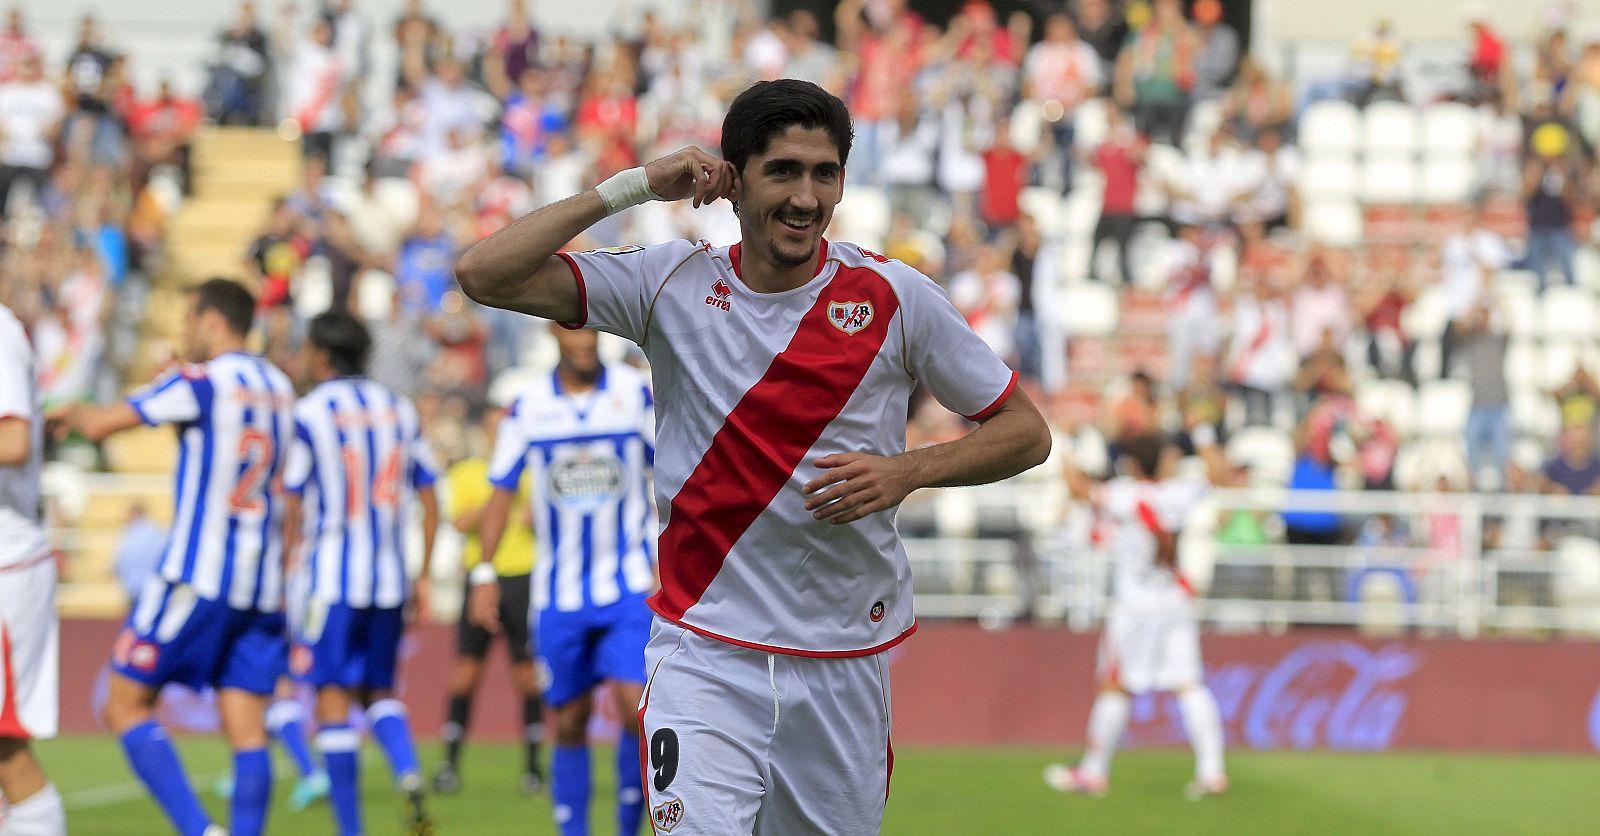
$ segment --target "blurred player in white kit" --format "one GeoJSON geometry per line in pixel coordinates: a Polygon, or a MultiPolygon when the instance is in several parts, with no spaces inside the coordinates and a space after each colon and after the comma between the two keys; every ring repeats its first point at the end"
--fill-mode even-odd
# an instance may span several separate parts
{"type": "MultiPolygon", "coordinates": [[[[1101,690],[1090,713],[1087,750],[1077,768],[1055,763],[1045,767],[1045,782],[1059,791],[1101,796],[1108,792],[1111,760],[1128,723],[1132,695],[1154,692],[1176,692],[1183,724],[1196,757],[1196,773],[1185,794],[1192,799],[1225,793],[1228,785],[1223,759],[1224,737],[1219,708],[1203,677],[1193,590],[1177,564],[1177,537],[1186,517],[1210,484],[1200,476],[1163,478],[1171,468],[1170,447],[1162,435],[1147,434],[1126,442],[1122,461],[1127,473],[1095,487],[1078,473],[1070,474],[1073,495],[1093,500],[1107,528],[1107,542],[1115,560],[1113,602],[1101,639],[1097,668],[1101,690]]],[[[1197,450],[1214,475],[1226,467],[1209,426],[1195,431],[1197,450]]]]}
{"type": "Polygon", "coordinates": [[[656,614],[645,656],[648,681],[639,710],[648,815],[657,834],[878,834],[892,767],[887,651],[915,631],[908,560],[894,526],[894,508],[916,488],[994,482],[1035,466],[1049,453],[1049,430],[1007,366],[977,337],[937,285],[907,265],[822,236],[843,193],[852,128],[844,103],[814,84],[788,79],[755,84],[735,98],[722,125],[721,160],[692,147],[612,177],[595,189],[546,207],[473,246],[456,267],[467,295],[484,304],[616,333],[643,346],[654,374],[657,438],[653,480],[662,524],[657,553],[662,588],[648,600],[656,614]],[[603,218],[645,201],[693,199],[696,206],[727,197],[739,219],[742,243],[727,248],[686,241],[558,254],[559,249],[603,218]],[[958,441],[905,452],[908,398],[920,382],[944,405],[980,425],[958,441]]]}
{"type": "Polygon", "coordinates": [[[55,609],[56,566],[40,520],[40,479],[43,456],[43,420],[32,349],[21,324],[7,306],[0,305],[0,797],[0,836],[64,836],[66,830],[63,800],[31,751],[31,740],[55,737],[58,717],[58,624],[55,609]]]}

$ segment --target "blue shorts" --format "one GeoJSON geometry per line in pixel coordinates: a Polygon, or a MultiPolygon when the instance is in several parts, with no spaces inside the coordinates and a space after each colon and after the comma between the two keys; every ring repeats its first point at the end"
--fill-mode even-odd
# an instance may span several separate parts
{"type": "Polygon", "coordinates": [[[146,584],[115,643],[111,657],[114,671],[153,688],[175,682],[197,690],[206,687],[235,688],[262,695],[271,694],[286,665],[287,648],[284,614],[232,609],[225,602],[200,598],[189,585],[154,578],[146,584]]]}
{"type": "Polygon", "coordinates": [[[536,651],[546,674],[545,701],[553,706],[563,705],[587,693],[605,679],[645,684],[644,649],[649,639],[653,615],[643,596],[633,596],[604,607],[568,612],[547,609],[539,614],[536,651]]]}
{"type": "Polygon", "coordinates": [[[343,604],[312,600],[307,603],[305,616],[291,652],[291,671],[297,680],[319,688],[334,686],[352,690],[363,688],[379,690],[392,690],[395,680],[399,646],[404,630],[403,608],[353,608],[343,604]]]}

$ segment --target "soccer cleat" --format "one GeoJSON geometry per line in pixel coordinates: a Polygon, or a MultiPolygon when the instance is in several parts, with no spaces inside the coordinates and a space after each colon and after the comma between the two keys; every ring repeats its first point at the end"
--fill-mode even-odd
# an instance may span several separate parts
{"type": "Polygon", "coordinates": [[[1208,797],[1222,796],[1228,792],[1229,784],[1226,775],[1217,778],[1204,781],[1197,779],[1190,782],[1185,789],[1185,798],[1190,801],[1198,801],[1208,797]]]}
{"type": "Polygon", "coordinates": [[[402,790],[405,794],[405,826],[404,833],[408,836],[434,836],[438,831],[426,812],[423,793],[420,779],[413,775],[402,780],[402,790]]]}
{"type": "Polygon", "coordinates": [[[1045,767],[1043,778],[1046,784],[1059,792],[1080,794],[1095,798],[1103,798],[1109,791],[1109,782],[1102,778],[1098,779],[1084,775],[1080,770],[1069,767],[1064,764],[1050,764],[1045,767]]]}
{"type": "Polygon", "coordinates": [[[298,811],[306,809],[314,803],[325,798],[329,795],[331,787],[330,780],[327,774],[321,771],[317,771],[300,779],[289,796],[288,803],[291,810],[298,811]]]}
{"type": "Polygon", "coordinates": [[[228,831],[220,826],[214,824],[209,826],[201,836],[228,836],[228,831]]]}
{"type": "Polygon", "coordinates": [[[461,790],[462,784],[459,774],[449,762],[441,763],[433,777],[432,784],[433,789],[436,793],[444,795],[455,794],[461,790]]]}
{"type": "Polygon", "coordinates": [[[521,776],[520,783],[520,787],[523,794],[528,795],[537,795],[542,789],[544,784],[544,780],[541,774],[537,771],[527,771],[521,776]]]}

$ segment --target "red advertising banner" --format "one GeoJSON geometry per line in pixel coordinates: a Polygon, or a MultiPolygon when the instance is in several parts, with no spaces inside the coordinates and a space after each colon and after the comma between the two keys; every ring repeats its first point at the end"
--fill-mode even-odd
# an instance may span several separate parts
{"type": "MultiPolygon", "coordinates": [[[[1436,749],[1579,752],[1600,750],[1600,643],[1576,640],[1365,639],[1347,631],[1300,631],[1285,635],[1207,635],[1201,638],[1208,680],[1221,707],[1230,745],[1264,749],[1436,749]]],[[[897,744],[1027,745],[1079,745],[1095,690],[1094,657],[1097,637],[1047,628],[1017,627],[994,633],[969,624],[925,623],[914,638],[891,651],[897,744]]],[[[69,732],[95,731],[94,708],[104,691],[104,666],[118,623],[72,619],[62,623],[62,727],[69,732]]],[[[408,703],[418,735],[430,738],[442,724],[448,668],[454,653],[454,628],[434,625],[408,634],[398,694],[408,703]]],[[[509,740],[518,737],[519,709],[502,653],[493,653],[475,714],[474,735],[509,740]]],[[[1173,744],[1184,739],[1173,699],[1152,695],[1135,699],[1130,745],[1173,744]]],[[[164,697],[164,720],[173,727],[206,732],[217,727],[210,698],[173,687],[164,697]]],[[[599,700],[597,733],[615,732],[610,700],[599,700]]]]}

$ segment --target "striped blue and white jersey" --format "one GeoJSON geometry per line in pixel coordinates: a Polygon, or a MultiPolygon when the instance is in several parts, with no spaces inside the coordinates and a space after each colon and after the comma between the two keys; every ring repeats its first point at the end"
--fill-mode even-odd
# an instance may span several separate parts
{"type": "Polygon", "coordinates": [[[293,432],[294,389],[286,375],[260,356],[231,351],[202,364],[188,365],[166,374],[129,397],[128,402],[147,425],[174,424],[180,435],[180,451],[177,465],[174,520],[167,549],[158,566],[158,574],[168,582],[188,584],[199,598],[223,601],[233,609],[275,612],[281,608],[283,575],[281,478],[288,444],[293,432]]]}
{"type": "Polygon", "coordinates": [[[532,502],[537,544],[537,559],[532,580],[533,610],[579,611],[612,604],[628,596],[647,594],[655,588],[654,556],[658,522],[650,499],[649,471],[654,461],[654,404],[645,375],[628,366],[604,366],[593,391],[565,393],[555,373],[521,394],[500,422],[489,479],[496,487],[515,492],[526,468],[531,468],[532,502]]]}
{"type": "Polygon", "coordinates": [[[298,557],[309,582],[307,591],[311,598],[356,608],[393,608],[404,604],[408,585],[405,559],[406,525],[415,490],[433,485],[438,469],[421,432],[417,413],[411,401],[367,378],[347,377],[325,381],[304,396],[294,407],[295,424],[284,488],[303,497],[303,551],[298,557]]]}

